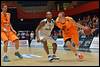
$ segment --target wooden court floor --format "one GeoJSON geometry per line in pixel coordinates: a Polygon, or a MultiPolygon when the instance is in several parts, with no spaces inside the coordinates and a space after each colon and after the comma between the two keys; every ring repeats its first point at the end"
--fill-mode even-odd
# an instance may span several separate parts
{"type": "Polygon", "coordinates": [[[15,51],[14,47],[10,47],[12,48],[8,48],[8,52],[9,60],[10,58],[11,62],[4,62],[2,61],[3,53],[3,48],[1,48],[1,66],[98,66],[99,64],[99,56],[97,54],[93,53],[84,52],[85,56],[85,57],[81,62],[77,60],[76,59],[76,58],[71,51],[59,50],[57,50],[57,56],[61,57],[60,58],[60,60],[56,60],[51,63],[52,62],[49,62],[46,54],[43,48],[35,48],[31,47],[33,48],[23,47],[22,49],[22,46],[19,50],[21,54],[31,54],[39,56],[42,56],[40,57],[34,57],[34,56],[31,58],[27,58],[19,59],[14,55],[14,51],[15,51]]]}

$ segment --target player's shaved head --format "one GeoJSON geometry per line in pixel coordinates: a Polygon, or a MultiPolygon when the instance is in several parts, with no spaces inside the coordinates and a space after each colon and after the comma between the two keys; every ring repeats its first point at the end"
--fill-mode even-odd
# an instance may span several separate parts
{"type": "Polygon", "coordinates": [[[59,14],[63,17],[65,17],[65,13],[63,12],[59,12],[59,14]]]}

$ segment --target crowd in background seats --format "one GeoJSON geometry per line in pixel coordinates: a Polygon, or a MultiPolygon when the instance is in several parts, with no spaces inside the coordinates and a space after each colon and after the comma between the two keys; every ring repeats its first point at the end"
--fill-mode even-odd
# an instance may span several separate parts
{"type": "MultiPolygon", "coordinates": [[[[75,22],[82,24],[81,25],[90,27],[92,31],[91,30],[92,34],[91,34],[94,38],[94,36],[98,36],[99,34],[99,18],[97,16],[93,16],[87,15],[89,16],[84,16],[83,19],[80,19],[79,17],[78,21],[75,22]]],[[[33,31],[29,31],[31,32],[27,31],[28,32],[21,31],[22,32],[18,32],[18,37],[21,39],[31,39],[29,40],[35,39],[35,32],[33,31]]],[[[62,38],[62,31],[60,30],[55,29],[52,33],[51,36],[56,40],[58,38],[62,38]]],[[[82,29],[79,29],[79,34],[81,35],[85,35],[82,29]]]]}
{"type": "Polygon", "coordinates": [[[96,36],[100,35],[99,34],[99,18],[97,16],[93,15],[95,16],[91,16],[89,15],[85,17],[84,16],[82,20],[79,19],[78,23],[82,24],[83,26],[87,26],[91,28],[91,35],[96,36]]]}

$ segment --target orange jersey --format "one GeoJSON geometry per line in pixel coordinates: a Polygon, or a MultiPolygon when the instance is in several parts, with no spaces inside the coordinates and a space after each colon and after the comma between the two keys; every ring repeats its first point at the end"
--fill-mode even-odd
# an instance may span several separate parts
{"type": "Polygon", "coordinates": [[[76,41],[76,39],[78,44],[78,34],[77,27],[75,23],[76,22],[71,21],[74,20],[70,17],[65,17],[65,21],[61,22],[60,22],[58,17],[56,20],[56,27],[57,25],[59,29],[60,28],[62,31],[63,36],[64,40],[64,41],[69,38],[72,38],[73,41],[76,41]]]}
{"type": "Polygon", "coordinates": [[[10,13],[3,14],[1,11],[1,28],[6,28],[4,29],[10,30],[10,13]]]}
{"type": "Polygon", "coordinates": [[[18,38],[15,33],[11,31],[10,20],[10,13],[3,14],[1,11],[1,28],[3,29],[5,29],[10,32],[7,32],[1,31],[1,38],[3,42],[4,40],[4,42],[9,40],[14,41],[17,39],[18,39],[18,38]]]}

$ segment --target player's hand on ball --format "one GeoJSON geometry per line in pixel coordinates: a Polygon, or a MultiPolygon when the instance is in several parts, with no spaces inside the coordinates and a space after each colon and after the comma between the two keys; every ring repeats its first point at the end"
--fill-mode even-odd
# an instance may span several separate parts
{"type": "Polygon", "coordinates": [[[91,28],[87,26],[86,26],[83,28],[85,35],[91,35],[91,28]]]}

